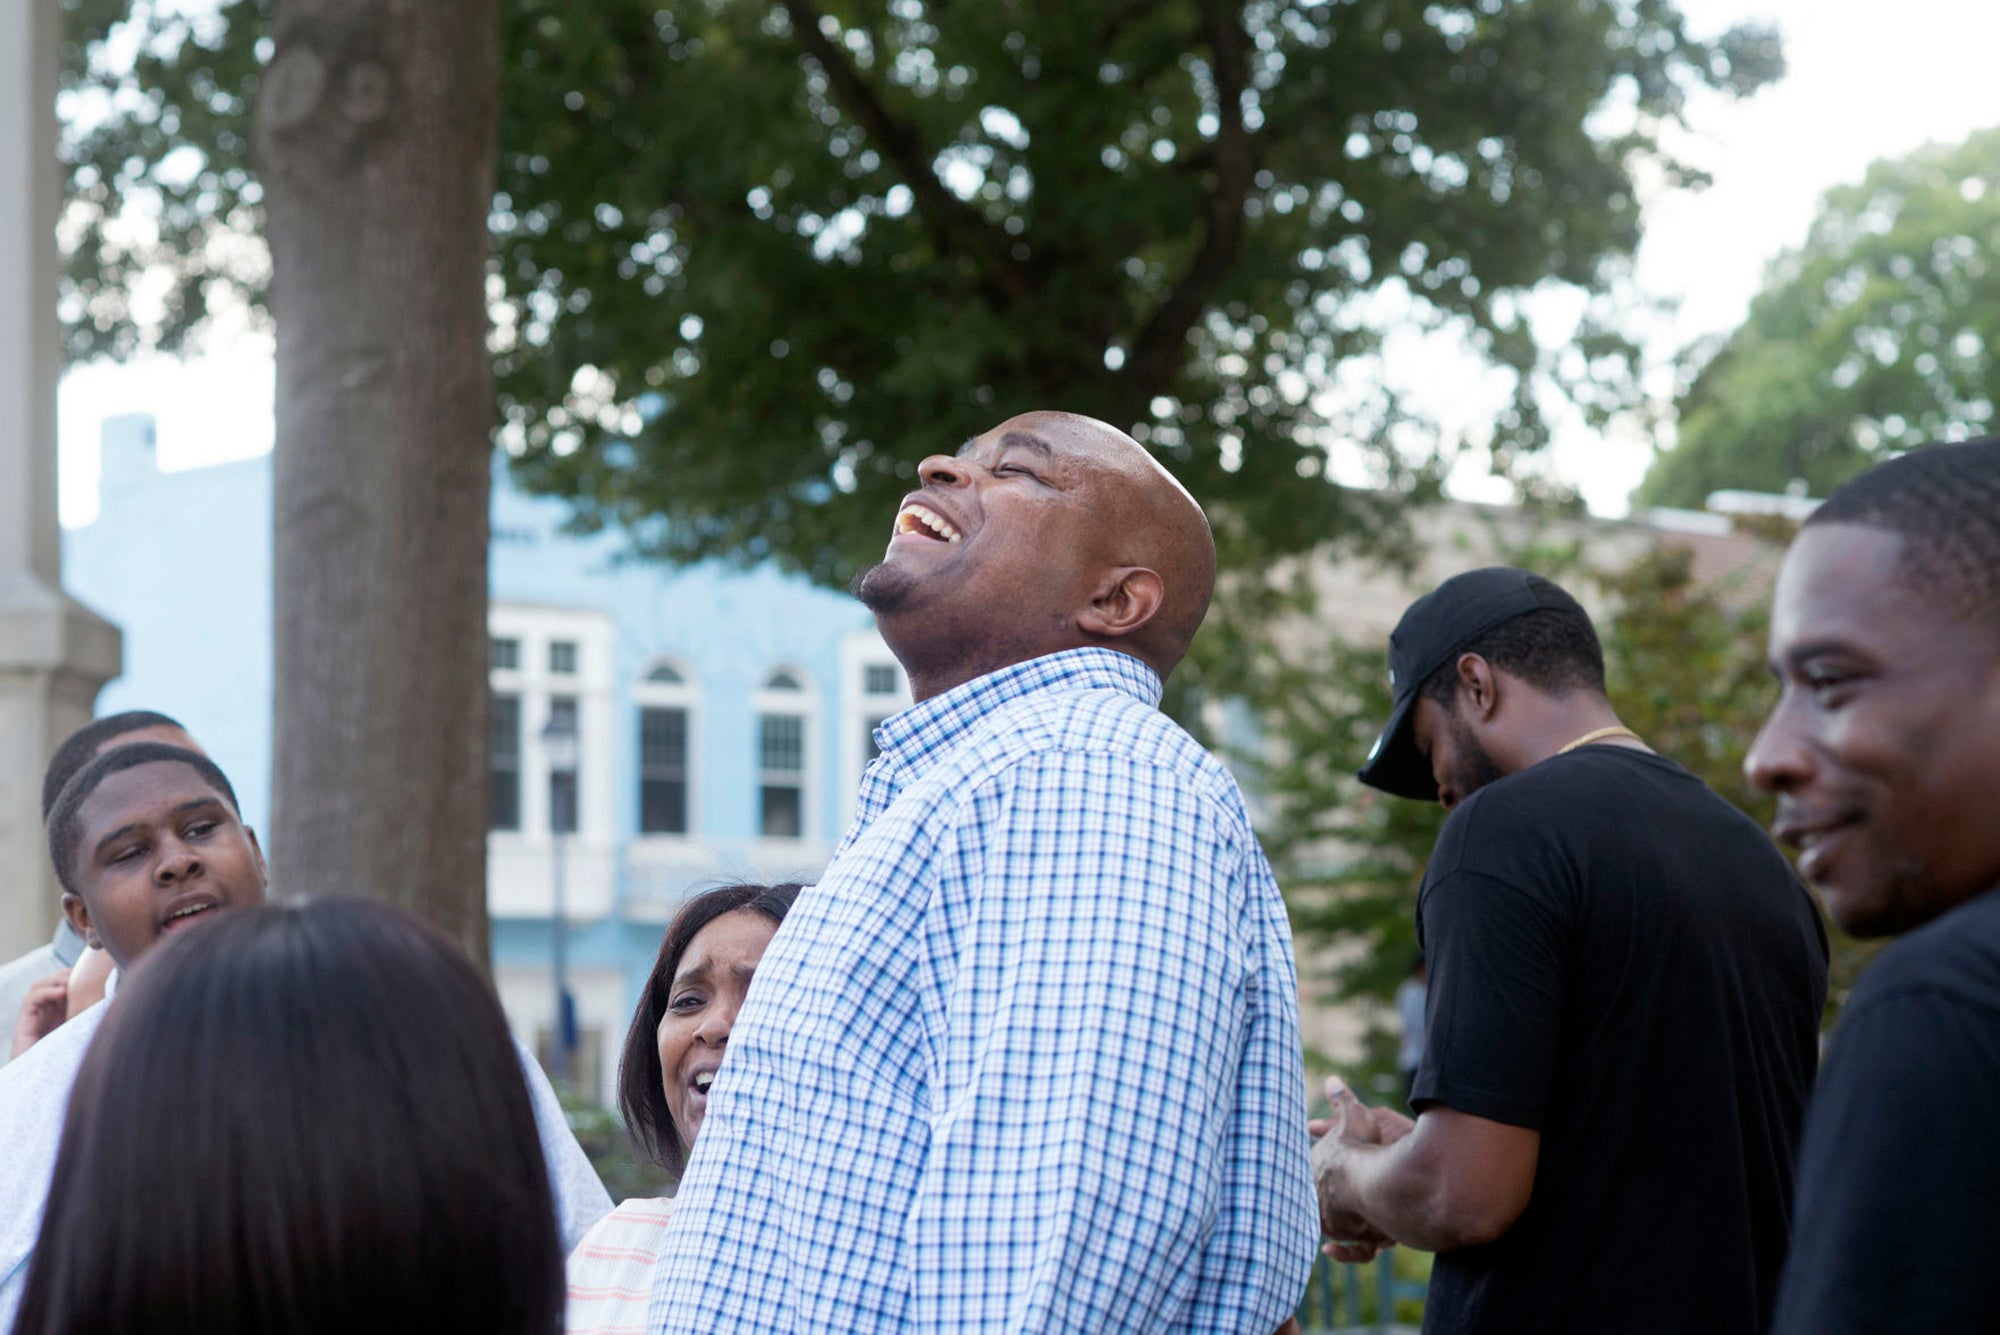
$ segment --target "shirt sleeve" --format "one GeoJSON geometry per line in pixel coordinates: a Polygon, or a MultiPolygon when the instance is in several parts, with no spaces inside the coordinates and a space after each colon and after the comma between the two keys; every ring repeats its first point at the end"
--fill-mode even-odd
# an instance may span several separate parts
{"type": "Polygon", "coordinates": [[[1275,891],[1253,843],[1231,839],[1217,808],[1173,774],[1115,758],[1061,752],[1018,765],[974,795],[948,854],[970,886],[957,976],[943,982],[929,1148],[907,1227],[916,1331],[1261,1331],[1275,1328],[1296,1305],[1312,1261],[1314,1235],[1294,988],[1286,937],[1270,932],[1275,891]]]}
{"type": "Polygon", "coordinates": [[[1490,1120],[1540,1131],[1553,1078],[1564,999],[1565,930],[1559,916],[1542,899],[1509,882],[1459,869],[1426,886],[1420,902],[1420,927],[1429,976],[1423,1053],[1410,1097],[1416,1106],[1434,1103],[1490,1120]]]}
{"type": "Polygon", "coordinates": [[[1994,1147],[1992,1091],[2000,1084],[2000,1016],[1933,991],[1911,991],[1853,1006],[1840,1020],[1809,1111],[1800,1154],[1791,1249],[1779,1290],[1774,1335],[1852,1335],[1914,1331],[1967,1331],[2000,1329],[2000,1209],[2000,1154],[1994,1147]]]}

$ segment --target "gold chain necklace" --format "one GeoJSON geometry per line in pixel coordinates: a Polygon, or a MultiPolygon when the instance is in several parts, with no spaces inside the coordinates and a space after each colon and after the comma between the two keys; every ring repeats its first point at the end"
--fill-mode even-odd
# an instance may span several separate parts
{"type": "Polygon", "coordinates": [[[1622,737],[1644,745],[1643,740],[1635,731],[1622,726],[1609,726],[1586,733],[1561,747],[1555,754],[1559,756],[1596,742],[1622,737]]]}

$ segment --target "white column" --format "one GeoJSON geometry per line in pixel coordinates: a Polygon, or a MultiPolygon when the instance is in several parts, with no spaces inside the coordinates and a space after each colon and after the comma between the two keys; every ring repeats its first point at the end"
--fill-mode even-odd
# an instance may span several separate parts
{"type": "Polygon", "coordinates": [[[40,783],[47,756],[62,736],[89,718],[99,688],[120,670],[121,642],[117,629],[62,593],[57,495],[56,395],[60,344],[56,307],[59,258],[54,237],[60,198],[55,116],[59,53],[60,0],[0,0],[0,868],[0,963],[47,939],[55,925],[58,889],[44,849],[39,809],[40,783]]]}

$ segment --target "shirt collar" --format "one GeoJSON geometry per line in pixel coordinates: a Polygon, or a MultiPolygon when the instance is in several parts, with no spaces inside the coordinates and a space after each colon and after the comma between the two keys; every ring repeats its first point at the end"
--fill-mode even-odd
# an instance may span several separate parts
{"type": "Polygon", "coordinates": [[[965,738],[966,734],[998,708],[1027,695],[1054,689],[1073,690],[1106,689],[1117,691],[1156,707],[1162,696],[1163,682],[1147,665],[1131,655],[1093,645],[1043,656],[991,672],[893,715],[876,728],[875,738],[883,758],[912,779],[965,738]]]}

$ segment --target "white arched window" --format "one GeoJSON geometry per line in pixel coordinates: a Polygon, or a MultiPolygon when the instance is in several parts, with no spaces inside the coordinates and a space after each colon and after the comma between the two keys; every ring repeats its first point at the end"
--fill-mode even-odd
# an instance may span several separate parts
{"type": "Polygon", "coordinates": [[[686,835],[693,829],[696,687],[682,666],[669,660],[658,660],[650,665],[633,691],[637,712],[637,832],[641,837],[686,835]]]}
{"type": "Polygon", "coordinates": [[[807,793],[809,720],[812,710],[805,674],[791,667],[774,669],[763,681],[755,700],[757,716],[758,834],[771,838],[802,838],[808,827],[807,793]]]}

